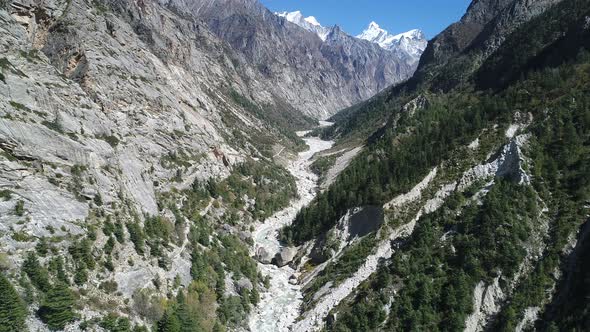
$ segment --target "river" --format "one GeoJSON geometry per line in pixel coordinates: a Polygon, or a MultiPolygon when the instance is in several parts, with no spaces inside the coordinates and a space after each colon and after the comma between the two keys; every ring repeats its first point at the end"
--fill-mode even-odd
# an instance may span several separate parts
{"type": "MultiPolygon", "coordinates": [[[[259,269],[264,276],[270,276],[270,285],[269,289],[261,293],[261,300],[250,316],[249,325],[252,332],[277,332],[288,331],[299,315],[299,310],[302,303],[302,297],[301,286],[289,284],[289,279],[295,271],[287,266],[280,268],[274,265],[267,265],[259,263],[259,269]]],[[[299,198],[291,202],[290,206],[278,212],[263,223],[259,224],[253,233],[254,243],[254,248],[263,247],[269,252],[274,254],[280,250],[281,246],[278,240],[278,230],[291,223],[300,209],[310,203],[315,196],[318,188],[318,178],[309,168],[313,156],[318,152],[330,149],[333,145],[333,141],[325,141],[315,137],[309,137],[303,139],[309,147],[307,151],[300,153],[297,158],[287,168],[296,179],[299,198]]],[[[304,135],[308,132],[298,132],[299,137],[304,135]]]]}

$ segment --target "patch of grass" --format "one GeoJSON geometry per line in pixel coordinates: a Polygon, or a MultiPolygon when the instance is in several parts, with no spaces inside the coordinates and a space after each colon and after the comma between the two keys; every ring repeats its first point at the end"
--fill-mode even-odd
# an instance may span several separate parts
{"type": "Polygon", "coordinates": [[[28,77],[28,76],[18,69],[6,58],[0,58],[0,69],[3,73],[4,70],[9,70],[13,73],[21,77],[28,77]]]}
{"type": "Polygon", "coordinates": [[[10,69],[10,68],[12,65],[8,59],[6,58],[0,58],[0,68],[4,70],[5,69],[10,69]]]}
{"type": "MultiPolygon", "coordinates": [[[[161,157],[160,162],[161,166],[167,169],[172,169],[178,167],[183,167],[187,168],[192,165],[190,162],[193,158],[185,153],[184,151],[180,150],[179,151],[169,152],[168,154],[161,157]]],[[[198,155],[197,160],[202,157],[198,155]]]]}
{"type": "Polygon", "coordinates": [[[21,56],[22,56],[27,59],[27,61],[35,63],[37,61],[41,61],[41,59],[39,56],[39,51],[35,49],[32,49],[28,51],[29,52],[22,50],[20,52],[21,56]]]}
{"type": "Polygon", "coordinates": [[[12,161],[16,161],[17,159],[10,151],[0,150],[0,156],[2,156],[6,158],[7,160],[12,161]]]}

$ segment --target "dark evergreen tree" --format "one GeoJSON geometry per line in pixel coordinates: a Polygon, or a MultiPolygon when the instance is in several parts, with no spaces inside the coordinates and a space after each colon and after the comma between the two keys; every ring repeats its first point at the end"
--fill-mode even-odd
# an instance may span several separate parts
{"type": "Polygon", "coordinates": [[[36,245],[36,252],[41,256],[46,256],[49,250],[49,246],[45,237],[41,237],[36,245]]]}
{"type": "Polygon", "coordinates": [[[33,253],[29,253],[23,264],[23,270],[27,275],[35,287],[39,289],[40,291],[45,292],[49,290],[50,286],[48,275],[47,271],[41,266],[39,262],[36,254],[32,252],[33,253]]]}
{"type": "Polygon", "coordinates": [[[9,332],[23,330],[26,316],[26,307],[13,286],[10,282],[4,275],[0,274],[0,332],[9,332]]]}
{"type": "Polygon", "coordinates": [[[66,284],[58,282],[48,291],[42,301],[38,311],[38,314],[42,321],[52,330],[61,330],[69,323],[76,319],[74,308],[75,300],[73,294],[66,284]]]}
{"type": "Polygon", "coordinates": [[[181,332],[181,326],[180,322],[178,318],[175,314],[173,310],[169,309],[164,313],[164,315],[160,320],[157,325],[157,332],[181,332]]]}

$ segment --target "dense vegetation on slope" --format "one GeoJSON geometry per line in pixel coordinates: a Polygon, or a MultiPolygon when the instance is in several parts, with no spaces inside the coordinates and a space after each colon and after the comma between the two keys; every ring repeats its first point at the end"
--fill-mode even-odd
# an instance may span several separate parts
{"type": "Polygon", "coordinates": [[[519,186],[508,181],[500,180],[487,195],[482,205],[478,206],[477,201],[459,194],[451,198],[445,206],[437,212],[423,217],[418,222],[416,230],[400,249],[405,255],[395,255],[392,262],[380,270],[368,289],[359,294],[351,311],[343,314],[331,328],[336,331],[368,331],[381,327],[387,317],[382,308],[387,304],[391,304],[386,329],[394,331],[458,331],[463,329],[466,317],[472,310],[471,292],[480,280],[491,280],[499,276],[499,270],[504,278],[512,278],[525,254],[522,244],[526,240],[538,213],[536,198],[531,188],[519,186]],[[393,301],[390,300],[393,285],[403,285],[393,301]],[[441,241],[444,233],[452,233],[446,241],[441,241]],[[504,232],[497,231],[504,228],[504,232]]]}
{"type": "Polygon", "coordinates": [[[388,127],[370,148],[357,157],[328,190],[320,194],[310,205],[299,212],[293,225],[283,230],[283,239],[288,242],[301,243],[314,238],[330,229],[341,216],[350,208],[367,205],[381,205],[396,195],[407,191],[422,179],[430,170],[448,157],[456,148],[469,144],[481,130],[494,121],[507,123],[511,113],[506,104],[500,100],[484,95],[457,95],[433,99],[429,107],[413,115],[406,113],[402,114],[395,127],[388,127]],[[503,117],[504,121],[498,121],[503,117]]]}
{"type": "Polygon", "coordinates": [[[228,177],[218,184],[213,180],[209,181],[208,186],[208,190],[214,198],[220,197],[234,208],[245,209],[249,209],[255,219],[263,220],[271,216],[275,212],[288,205],[291,199],[297,195],[297,187],[293,176],[285,169],[269,162],[249,160],[236,166],[234,172],[228,177]],[[244,202],[244,197],[249,197],[250,200],[254,200],[253,206],[248,207],[246,202],[244,202]]]}
{"type": "MultiPolygon", "coordinates": [[[[518,324],[535,323],[537,309],[543,319],[536,322],[537,329],[554,331],[563,329],[584,330],[587,326],[586,269],[571,267],[587,258],[586,248],[583,241],[570,257],[567,250],[581,225],[586,222],[590,193],[590,57],[587,51],[590,4],[586,1],[567,0],[515,30],[471,77],[474,68],[467,62],[465,68],[448,68],[433,76],[457,71],[452,90],[444,92],[428,90],[428,85],[400,86],[338,116],[336,125],[322,133],[330,137],[340,137],[340,145],[367,134],[366,126],[372,128],[365,149],[326,191],[321,193],[310,206],[300,211],[293,225],[284,229],[282,235],[285,241],[299,244],[324,235],[350,208],[387,202],[397,195],[408,192],[436,166],[446,180],[456,180],[459,174],[446,174],[461,169],[463,149],[492,132],[504,133],[508,125],[517,122],[528,143],[524,149],[525,171],[532,177],[530,185],[512,183],[510,178],[496,180],[491,188],[480,187],[450,196],[439,211],[420,217],[412,236],[400,241],[392,260],[384,265],[334,310],[328,321],[328,330],[342,331],[407,330],[452,331],[464,329],[474,309],[474,289],[498,283],[504,294],[493,303],[499,308],[482,321],[490,330],[513,331],[518,324]],[[429,101],[418,107],[401,106],[418,97],[429,101]],[[573,296],[571,310],[562,309],[568,296],[573,296]],[[478,189],[484,198],[472,196],[478,189]]],[[[506,143],[508,138],[495,137],[494,145],[482,148],[490,155],[481,155],[478,164],[495,160],[498,146],[506,143]]],[[[482,53],[468,49],[464,58],[473,60],[482,53]]],[[[389,220],[394,227],[399,220],[389,220]]]]}
{"type": "MultiPolygon", "coordinates": [[[[487,57],[483,57],[482,53],[486,53],[486,30],[494,30],[497,23],[503,19],[499,18],[488,23],[481,36],[462,48],[456,49],[454,45],[439,44],[442,53],[451,52],[447,62],[423,56],[418,72],[407,82],[389,88],[368,101],[352,107],[334,115],[331,119],[337,123],[324,131],[325,137],[338,138],[344,141],[364,139],[377,130],[387,121],[405,104],[423,90],[435,92],[448,91],[454,88],[460,89],[472,85],[481,90],[492,89],[500,90],[506,88],[508,84],[525,76],[527,72],[544,68],[546,66],[556,66],[568,60],[575,59],[581,48],[590,46],[588,40],[589,29],[584,28],[587,24],[585,18],[590,13],[590,4],[584,0],[564,0],[551,9],[536,17],[516,29],[505,42],[500,44],[498,49],[487,57]],[[444,89],[439,88],[441,84],[450,86],[444,89]]],[[[446,33],[453,35],[451,38],[464,38],[461,34],[454,36],[452,32],[457,28],[452,25],[434,40],[450,37],[446,33]]],[[[469,30],[471,26],[467,25],[459,29],[469,30]]],[[[528,6],[521,3],[520,7],[528,6]]]]}
{"type": "MultiPolygon", "coordinates": [[[[403,85],[366,103],[353,114],[342,119],[342,124],[337,123],[332,134],[347,132],[347,128],[372,127],[372,118],[389,119],[388,124],[373,136],[374,142],[368,151],[358,157],[329,190],[318,197],[314,203],[299,213],[293,227],[284,231],[284,239],[298,243],[308,240],[330,228],[336,220],[344,214],[347,209],[357,206],[380,203],[398,193],[404,192],[414,185],[433,167],[440,163],[455,147],[468,144],[472,138],[490,123],[506,124],[510,121],[514,110],[518,110],[522,99],[531,98],[515,88],[497,95],[473,91],[471,85],[467,84],[454,92],[429,96],[429,103],[424,110],[412,116],[399,110],[401,101],[408,101],[403,85]]],[[[586,1],[568,0],[554,10],[550,11],[525,25],[510,36],[517,40],[528,36],[528,32],[549,17],[551,22],[556,22],[557,18],[576,17],[577,29],[571,28],[565,36],[585,34],[581,20],[590,9],[586,1]]],[[[514,67],[500,72],[522,75],[529,68],[528,63],[534,55],[552,44],[533,39],[532,47],[521,55],[524,60],[518,61],[514,67]]],[[[506,52],[512,48],[501,48],[491,59],[487,68],[502,69],[501,65],[493,66],[499,59],[512,59],[506,52]]],[[[536,36],[554,35],[563,25],[550,24],[539,31],[536,36]]],[[[540,91],[541,95],[532,95],[542,100],[549,91],[540,91]]],[[[534,104],[527,107],[533,108],[538,105],[534,104]]]]}
{"type": "MultiPolygon", "coordinates": [[[[548,209],[549,225],[546,248],[538,261],[534,261],[530,273],[517,280],[516,287],[494,321],[492,330],[512,331],[521,320],[526,308],[547,305],[547,293],[556,283],[554,272],[567,257],[562,254],[569,237],[587,218],[587,206],[590,194],[590,55],[582,50],[575,59],[557,67],[529,73],[525,79],[514,83],[499,94],[475,93],[461,89],[447,94],[444,102],[456,115],[452,120],[440,105],[440,96],[413,117],[422,123],[430,117],[441,120],[428,122],[433,146],[418,145],[419,140],[408,141],[413,135],[429,137],[429,131],[421,130],[419,123],[406,127],[403,113],[395,130],[389,128],[351,168],[355,173],[343,173],[334,186],[345,185],[349,188],[368,188],[356,198],[348,200],[329,192],[319,197],[316,204],[301,212],[296,221],[303,229],[287,228],[286,239],[304,241],[330,228],[335,220],[314,216],[323,199],[336,207],[330,218],[335,218],[349,207],[370,202],[384,202],[380,197],[393,197],[397,192],[405,192],[426,173],[428,163],[421,164],[416,156],[434,150],[441,159],[433,159],[430,167],[447,158],[455,147],[468,143],[471,136],[468,130],[462,131],[461,114],[473,113],[472,122],[475,128],[485,128],[495,123],[507,123],[514,110],[532,114],[534,121],[529,128],[532,135],[528,150],[533,187],[521,187],[504,180],[498,180],[486,197],[483,206],[469,204],[457,212],[457,202],[463,202],[470,197],[456,197],[449,199],[446,206],[438,212],[421,218],[415,231],[390,264],[386,265],[361,288],[351,302],[340,308],[337,321],[328,327],[336,331],[374,330],[383,328],[401,331],[414,330],[459,330],[465,327],[465,319],[473,311],[472,293],[476,283],[481,280],[488,282],[499,275],[505,283],[512,278],[524,257],[524,243],[537,222],[539,198],[548,209]],[[390,160],[396,160],[383,145],[403,158],[394,165],[411,182],[403,183],[384,168],[378,168],[381,155],[390,160]],[[448,144],[438,148],[437,141],[461,143],[456,145],[448,144]],[[463,98],[471,101],[462,105],[453,102],[463,98]],[[414,173],[407,171],[404,163],[412,164],[414,173]],[[442,240],[443,234],[452,231],[448,240],[442,240]],[[404,153],[403,147],[411,143],[407,149],[415,154],[404,153]],[[386,187],[392,182],[399,191],[386,187]],[[502,231],[509,224],[509,232],[502,231]],[[453,126],[445,126],[447,120],[453,126]]],[[[566,326],[583,330],[587,316],[582,293],[586,294],[583,280],[584,270],[574,269],[573,276],[559,285],[557,295],[561,288],[580,290],[580,294],[575,297],[580,304],[578,317],[565,310],[550,310],[540,328],[552,330],[566,326]]],[[[582,245],[579,259],[585,259],[586,254],[582,245]]]]}
{"type": "MultiPolygon", "coordinates": [[[[452,206],[469,197],[455,197],[439,212],[423,217],[418,223],[417,229],[401,249],[404,255],[396,255],[391,264],[382,268],[365,289],[361,290],[350,305],[351,311],[345,310],[331,329],[340,331],[355,330],[374,330],[381,327],[386,318],[382,308],[390,301],[393,289],[402,288],[392,301],[387,328],[401,331],[415,329],[442,330],[458,330],[464,328],[465,318],[472,310],[471,292],[479,280],[492,280],[500,270],[503,280],[510,280],[523,259],[523,242],[540,221],[536,219],[539,211],[537,193],[550,210],[549,241],[541,257],[533,266],[531,273],[520,281],[496,319],[493,330],[512,331],[521,319],[525,308],[547,304],[547,292],[555,282],[553,272],[564,258],[561,252],[568,242],[568,238],[586,219],[587,203],[590,196],[590,103],[588,83],[590,79],[590,56],[583,52],[576,63],[530,75],[529,79],[516,86],[501,97],[517,109],[535,111],[543,100],[543,107],[531,128],[534,138],[528,153],[532,159],[533,187],[521,187],[501,180],[487,195],[482,206],[467,205],[458,216],[452,206]],[[524,99],[510,91],[529,91],[524,99]],[[445,242],[442,235],[451,230],[454,234],[445,242]],[[364,320],[360,316],[380,318],[364,320]],[[501,232],[504,227],[509,227],[509,232],[501,232]]],[[[562,310],[547,317],[543,328],[570,326],[580,328],[586,314],[583,308],[579,317],[562,310]]],[[[561,286],[583,290],[585,286],[578,275],[573,282],[561,286]]]]}

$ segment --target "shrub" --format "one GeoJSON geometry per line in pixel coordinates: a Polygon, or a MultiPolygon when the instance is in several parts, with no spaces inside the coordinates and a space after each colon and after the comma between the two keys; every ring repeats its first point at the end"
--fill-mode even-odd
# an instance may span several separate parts
{"type": "Polygon", "coordinates": [[[16,203],[15,208],[15,214],[18,216],[23,216],[25,211],[24,206],[24,201],[20,200],[16,203]]]}
{"type": "Polygon", "coordinates": [[[142,317],[149,320],[153,321],[157,321],[163,316],[164,310],[162,303],[158,297],[153,294],[151,290],[147,289],[143,289],[134,292],[133,297],[133,307],[134,311],[138,313],[142,317]]]}
{"type": "Polygon", "coordinates": [[[112,280],[108,281],[106,281],[100,284],[99,288],[104,291],[108,293],[113,293],[117,291],[118,287],[118,285],[116,281],[112,280]]]}
{"type": "Polygon", "coordinates": [[[45,237],[41,237],[38,242],[35,248],[38,255],[39,254],[40,256],[44,256],[48,253],[49,247],[49,246],[45,237]]]}

